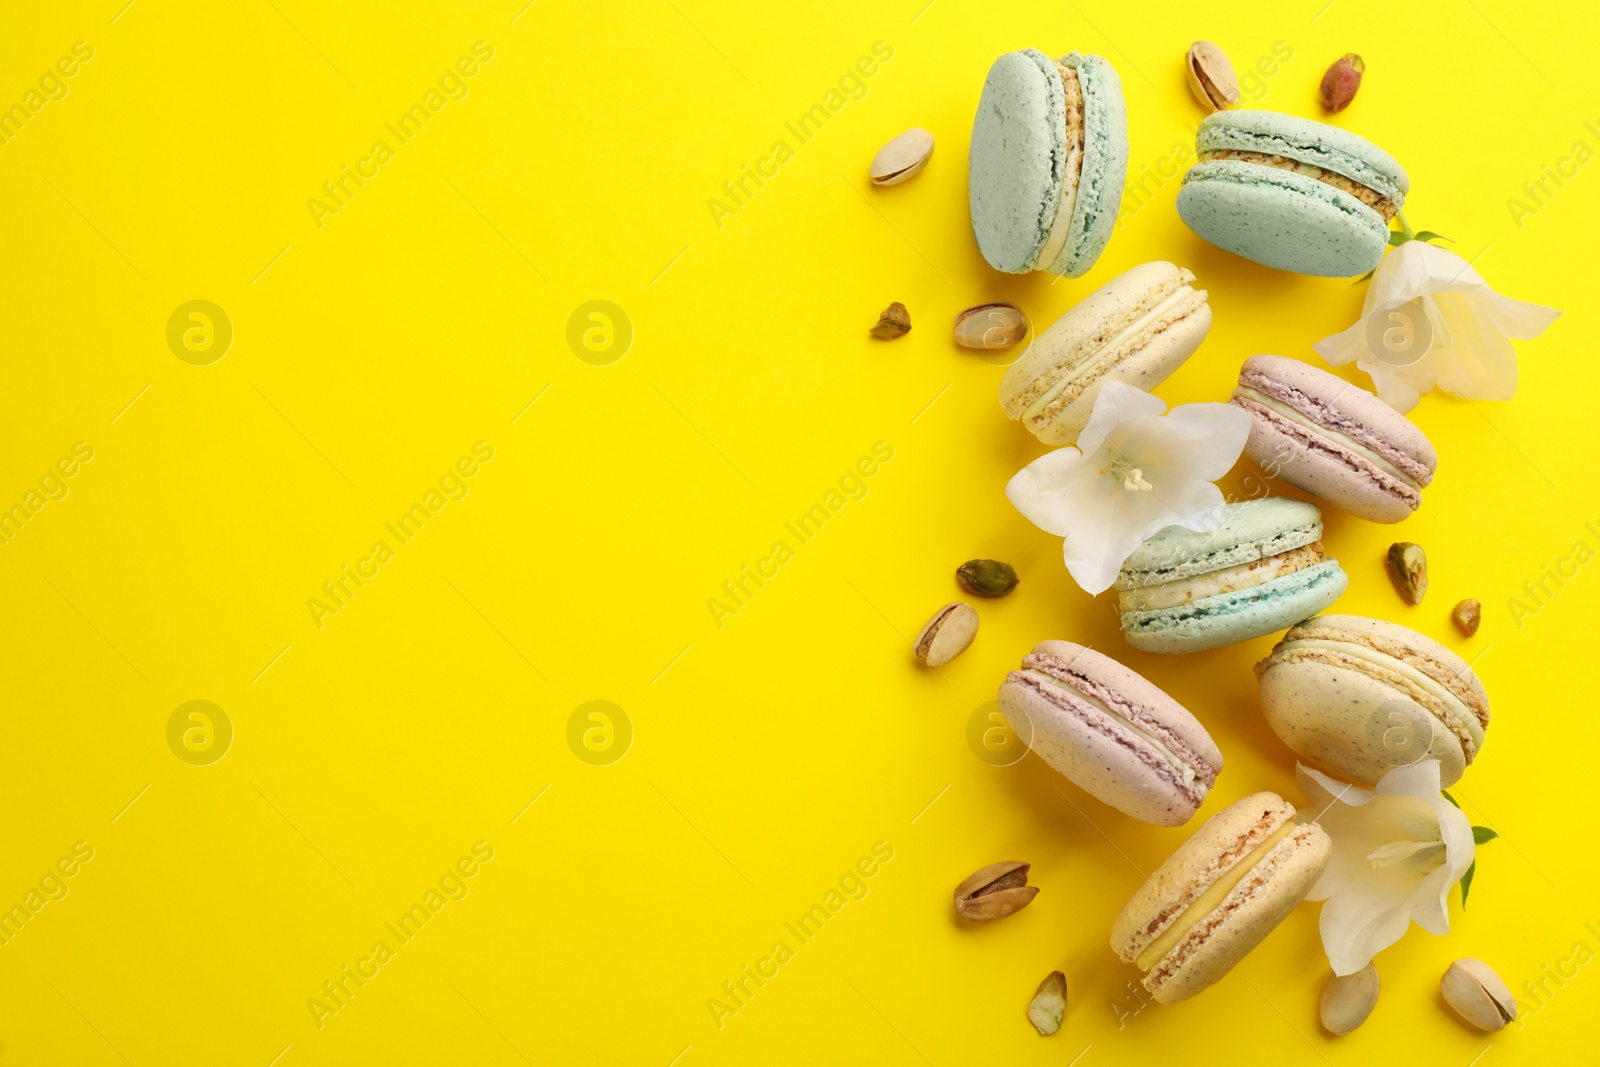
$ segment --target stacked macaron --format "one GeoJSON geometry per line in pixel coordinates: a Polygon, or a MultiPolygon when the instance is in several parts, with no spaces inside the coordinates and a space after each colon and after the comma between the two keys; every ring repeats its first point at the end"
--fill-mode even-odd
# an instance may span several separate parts
{"type": "Polygon", "coordinates": [[[1436,451],[1420,429],[1371,393],[1317,368],[1285,357],[1264,355],[1250,357],[1243,365],[1231,402],[1249,413],[1254,421],[1244,452],[1267,471],[1359,517],[1382,523],[1399,522],[1421,506],[1421,491],[1431,480],[1438,466],[1436,451]]]}
{"type": "Polygon", "coordinates": [[[1044,641],[1022,660],[1022,669],[1010,672],[998,693],[1001,710],[1018,736],[1030,738],[1030,749],[1076,785],[1133,818],[1163,826],[1181,825],[1197,811],[1222,768],[1222,756],[1206,730],[1186,709],[1149,681],[1111,658],[1068,641],[1044,641]]]}
{"type": "Polygon", "coordinates": [[[1490,717],[1487,692],[1467,662],[1437,642],[1399,624],[1356,616],[1326,614],[1291,628],[1269,657],[1257,665],[1263,714],[1274,732],[1305,761],[1354,784],[1371,786],[1391,768],[1427,759],[1439,759],[1441,784],[1447,786],[1459,780],[1482,746],[1490,717]]]}
{"type": "Polygon", "coordinates": [[[1180,653],[1204,650],[1276,632],[1328,607],[1346,590],[1347,578],[1336,559],[1327,559],[1321,542],[1322,518],[1315,504],[1286,498],[1268,497],[1226,505],[1220,525],[1203,535],[1173,525],[1146,541],[1125,561],[1116,583],[1122,628],[1129,645],[1147,652],[1180,653]]]}
{"type": "Polygon", "coordinates": [[[1124,907],[1112,926],[1111,947],[1122,959],[1146,972],[1142,983],[1158,1003],[1185,1000],[1215,983],[1271,932],[1309,894],[1332,855],[1330,838],[1316,823],[1296,823],[1296,807],[1271,792],[1247,796],[1210,818],[1145,881],[1124,907]]]}
{"type": "Polygon", "coordinates": [[[1069,444],[1086,425],[1102,386],[1108,381],[1121,381],[1149,391],[1169,376],[1202,344],[1212,321],[1206,291],[1191,288],[1195,275],[1170,263],[1158,261],[1134,267],[1086,297],[1038,336],[1025,354],[1008,368],[1000,387],[1000,402],[1008,417],[1019,421],[1044,444],[1069,444]]]}
{"type": "Polygon", "coordinates": [[[1355,134],[1318,122],[1269,111],[1216,111],[1201,123],[1195,139],[1196,164],[1186,173],[1176,202],[1179,215],[1200,237],[1217,246],[1273,268],[1318,276],[1353,276],[1377,267],[1389,239],[1388,224],[1403,204],[1410,187],[1407,173],[1387,152],[1355,134]]]}
{"type": "Polygon", "coordinates": [[[974,122],[969,159],[969,202],[973,231],[983,257],[995,269],[1015,274],[1039,270],[1076,278],[1093,265],[1109,239],[1120,204],[1128,153],[1125,109],[1118,74],[1104,58],[1073,52],[1055,61],[1035,49],[1001,55],[988,73],[974,122]]]}

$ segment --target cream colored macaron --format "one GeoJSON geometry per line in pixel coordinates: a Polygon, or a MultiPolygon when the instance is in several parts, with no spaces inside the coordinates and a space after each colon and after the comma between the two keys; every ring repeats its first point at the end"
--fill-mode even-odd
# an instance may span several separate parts
{"type": "Polygon", "coordinates": [[[1271,792],[1260,792],[1243,798],[1211,817],[1148,878],[1115,919],[1110,946],[1124,960],[1146,972],[1143,983],[1157,1002],[1170,1003],[1186,999],[1213,985],[1280,924],[1314,886],[1329,861],[1332,841],[1317,823],[1296,823],[1296,808],[1271,792]]]}
{"type": "Polygon", "coordinates": [[[1088,422],[1096,398],[1105,381],[1121,381],[1149,391],[1166,379],[1198,348],[1208,332],[1212,316],[1205,290],[1192,289],[1193,273],[1167,262],[1157,261],[1134,267],[1086,297],[1038,336],[1025,354],[1009,367],[1001,383],[999,400],[1009,419],[1018,420],[1043,443],[1055,445],[1070,444],[1088,422]]]}
{"type": "Polygon", "coordinates": [[[1371,618],[1337,614],[1314,617],[1288,630],[1268,658],[1257,665],[1263,716],[1277,735],[1307,763],[1353,784],[1372,787],[1391,768],[1431,758],[1439,760],[1441,784],[1446,787],[1458,781],[1483,745],[1490,715],[1487,692],[1469,665],[1449,649],[1403,625],[1371,618]]]}

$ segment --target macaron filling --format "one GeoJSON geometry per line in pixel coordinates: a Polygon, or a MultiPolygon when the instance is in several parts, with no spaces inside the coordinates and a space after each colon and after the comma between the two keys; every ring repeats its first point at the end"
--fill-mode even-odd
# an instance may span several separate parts
{"type": "Polygon", "coordinates": [[[1204,921],[1222,908],[1240,885],[1297,827],[1292,819],[1286,821],[1259,843],[1221,872],[1166,929],[1138,954],[1134,962],[1143,971],[1150,971],[1193,933],[1204,921]]]}
{"type": "Polygon", "coordinates": [[[1025,407],[1020,417],[1024,421],[1043,424],[1070,406],[1092,383],[1134,352],[1148,345],[1159,334],[1193,314],[1208,301],[1206,291],[1192,289],[1188,283],[1194,280],[1193,274],[1184,269],[1179,274],[1175,290],[1158,290],[1120,319],[1107,325],[1068,355],[1062,363],[1037,379],[1030,389],[1044,387],[1044,392],[1025,407]]]}
{"type": "Polygon", "coordinates": [[[1062,182],[1052,223],[1045,240],[1029,269],[1040,270],[1049,268],[1056,260],[1068,239],[1082,167],[1085,140],[1083,98],[1077,72],[1056,60],[1052,64],[1062,80],[1065,96],[1064,114],[1066,157],[1063,169],[1062,182]]]}
{"type": "Polygon", "coordinates": [[[1290,171],[1318,181],[1351,195],[1378,213],[1386,223],[1392,220],[1400,206],[1383,193],[1346,176],[1310,163],[1280,155],[1260,152],[1219,149],[1199,153],[1197,161],[1231,160],[1290,171]]]}
{"type": "Polygon", "coordinates": [[[1152,585],[1122,589],[1118,593],[1118,610],[1123,613],[1164,609],[1192,604],[1197,601],[1264,585],[1281,578],[1326,562],[1324,547],[1319,540],[1272,555],[1205,573],[1181,577],[1152,585]]]}
{"type": "Polygon", "coordinates": [[[1290,421],[1323,434],[1378,466],[1387,473],[1417,490],[1430,483],[1434,472],[1431,466],[1397,447],[1373,431],[1364,423],[1344,413],[1332,404],[1319,401],[1298,389],[1278,381],[1265,374],[1247,368],[1242,372],[1233,396],[1270,410],[1290,421]]]}
{"type": "Polygon", "coordinates": [[[1246,397],[1235,396],[1230,402],[1248,411],[1259,421],[1288,437],[1303,444],[1306,448],[1333,459],[1349,469],[1374,481],[1382,488],[1405,503],[1413,512],[1421,506],[1421,493],[1412,482],[1394,475],[1355,450],[1344,446],[1332,439],[1325,429],[1308,427],[1301,421],[1293,420],[1246,397]]]}
{"type": "Polygon", "coordinates": [[[1152,749],[1161,760],[1158,769],[1198,805],[1215,782],[1217,772],[1148,710],[1136,705],[1113,690],[1073,670],[1052,657],[1031,653],[1023,660],[1023,669],[1011,673],[1006,681],[1030,687],[1046,699],[1069,710],[1094,725],[1105,725],[1123,730],[1152,749]],[[1097,722],[1096,712],[1110,723],[1097,722]]]}
{"type": "MultiPolygon", "coordinates": [[[[1233,159],[1299,172],[1358,196],[1348,185],[1365,189],[1397,208],[1403,205],[1410,182],[1402,169],[1387,153],[1354,135],[1313,123],[1278,117],[1299,126],[1300,130],[1275,128],[1270,116],[1217,113],[1204,121],[1196,136],[1196,152],[1199,159],[1233,159]],[[1345,182],[1329,181],[1313,171],[1345,182]],[[1296,163],[1304,165],[1308,170],[1290,166],[1296,163]]],[[[1376,204],[1363,198],[1363,202],[1379,210],[1376,204]]]]}
{"type": "Polygon", "coordinates": [[[1460,742],[1466,763],[1470,765],[1484,736],[1484,719],[1446,686],[1406,661],[1357,641],[1313,637],[1317,630],[1311,629],[1293,631],[1257,669],[1258,673],[1275,665],[1313,660],[1365,673],[1407,693],[1412,700],[1434,715],[1460,742]]]}

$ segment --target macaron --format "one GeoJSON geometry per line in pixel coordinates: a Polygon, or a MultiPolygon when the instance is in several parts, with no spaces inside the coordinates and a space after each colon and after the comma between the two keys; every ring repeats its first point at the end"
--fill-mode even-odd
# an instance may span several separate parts
{"type": "Polygon", "coordinates": [[[1172,525],[1141,544],[1124,563],[1115,585],[1122,627],[1127,643],[1143,651],[1170,654],[1205,650],[1274,633],[1329,607],[1346,590],[1348,579],[1336,559],[1327,558],[1320,540],[1323,530],[1320,511],[1313,503],[1282,497],[1266,497],[1225,505],[1221,523],[1211,533],[1197,533],[1172,525]]]}
{"type": "Polygon", "coordinates": [[[1296,823],[1296,807],[1269,791],[1245,797],[1212,816],[1150,876],[1119,913],[1111,933],[1111,949],[1146,973],[1142,983],[1158,1003],[1171,1003],[1189,998],[1214,984],[1280,924],[1313,887],[1329,861],[1332,842],[1317,823],[1296,823]]]}
{"type": "Polygon", "coordinates": [[[1311,619],[1289,630],[1266,659],[1257,664],[1262,713],[1273,731],[1306,762],[1355,785],[1372,786],[1391,768],[1432,758],[1440,761],[1441,784],[1447,786],[1459,780],[1482,746],[1490,717],[1487,691],[1468,664],[1440,643],[1399,624],[1360,616],[1328,615],[1311,619]]]}
{"type": "Polygon", "coordinates": [[[1070,444],[1087,424],[1099,391],[1106,381],[1122,381],[1150,392],[1180,367],[1204,340],[1213,318],[1206,291],[1193,289],[1194,274],[1167,262],[1159,261],[1138,265],[1091,293],[1035,338],[1024,355],[1009,366],[1000,385],[1000,402],[1008,417],[1019,422],[1046,444],[1070,444]]]}
{"type": "Polygon", "coordinates": [[[999,707],[1017,736],[1029,739],[1030,749],[1058,772],[1096,798],[1134,818],[1157,825],[1174,826],[1186,822],[1200,806],[1222,768],[1222,755],[1207,732],[1193,715],[1154,684],[1112,658],[1071,642],[1051,640],[1039,643],[1007,677],[999,691],[999,707]]]}
{"type": "Polygon", "coordinates": [[[1244,452],[1266,471],[1360,518],[1385,524],[1402,521],[1421,506],[1421,490],[1430,483],[1439,465],[1434,447],[1417,426],[1371,393],[1319,368],[1285,357],[1258,354],[1244,362],[1231,402],[1247,411],[1254,419],[1244,452]]]}
{"type": "Polygon", "coordinates": [[[969,156],[969,199],[972,227],[982,255],[993,268],[1012,274],[1040,270],[1077,278],[1090,269],[1109,240],[1120,204],[1128,156],[1126,117],[1120,79],[1105,58],[1073,52],[1056,61],[1033,48],[1001,55],[988,73],[975,118],[969,156]]]}
{"type": "Polygon", "coordinates": [[[1382,149],[1350,131],[1294,116],[1260,110],[1236,110],[1211,113],[1197,128],[1195,149],[1197,161],[1186,173],[1175,203],[1180,217],[1205,241],[1269,267],[1308,275],[1349,277],[1377,267],[1389,239],[1388,223],[1404,204],[1410,180],[1398,162],[1382,149]]]}

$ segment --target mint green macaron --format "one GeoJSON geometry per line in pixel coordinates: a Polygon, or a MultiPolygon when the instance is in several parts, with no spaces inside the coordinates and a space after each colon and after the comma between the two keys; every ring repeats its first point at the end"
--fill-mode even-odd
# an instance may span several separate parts
{"type": "Polygon", "coordinates": [[[1320,510],[1312,503],[1283,497],[1266,497],[1225,505],[1219,527],[1206,534],[1169,526],[1143,543],[1124,563],[1115,585],[1124,636],[1130,645],[1143,651],[1173,654],[1210,649],[1278,632],[1329,607],[1345,590],[1348,579],[1336,559],[1327,558],[1321,544],[1322,526],[1320,510]]]}
{"type": "Polygon", "coordinates": [[[1389,221],[1404,204],[1410,181],[1402,166],[1383,149],[1346,130],[1299,117],[1264,111],[1219,111],[1207,117],[1196,132],[1196,163],[1185,175],[1177,199],[1178,214],[1203,240],[1269,267],[1310,275],[1344,277],[1362,274],[1378,265],[1389,238],[1389,221]]]}
{"type": "Polygon", "coordinates": [[[989,71],[975,117],[969,157],[969,202],[973,231],[983,257],[995,269],[1013,274],[1041,270],[1067,277],[1081,276],[1094,265],[1112,234],[1125,180],[1128,150],[1125,106],[1118,75],[1103,57],[1072,52],[1056,61],[1033,48],[1002,55],[989,71]]]}

